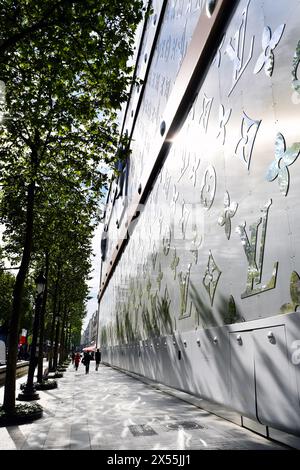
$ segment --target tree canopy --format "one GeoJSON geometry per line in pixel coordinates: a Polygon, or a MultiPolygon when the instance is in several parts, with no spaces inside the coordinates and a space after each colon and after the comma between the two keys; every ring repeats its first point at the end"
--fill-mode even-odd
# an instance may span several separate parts
{"type": "Polygon", "coordinates": [[[64,295],[65,309],[82,313],[81,305],[87,295],[85,283],[90,268],[91,240],[97,216],[97,205],[106,183],[108,165],[114,166],[119,141],[116,111],[120,108],[132,79],[132,70],[127,64],[133,49],[134,32],[142,16],[142,2],[138,0],[122,2],[111,0],[57,1],[3,0],[0,7],[0,79],[5,85],[5,100],[0,104],[3,117],[0,130],[0,222],[5,224],[5,253],[20,267],[15,278],[9,336],[9,353],[4,402],[5,409],[10,410],[14,407],[15,379],[15,363],[24,286],[31,264],[41,265],[45,253],[51,257],[50,274],[59,272],[60,278],[69,286],[64,295]]]}

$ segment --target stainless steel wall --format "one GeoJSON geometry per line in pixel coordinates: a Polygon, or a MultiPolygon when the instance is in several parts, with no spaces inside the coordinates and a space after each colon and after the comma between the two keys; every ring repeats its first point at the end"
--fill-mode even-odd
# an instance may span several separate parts
{"type": "Polygon", "coordinates": [[[145,85],[133,90],[124,123],[124,130],[131,138],[132,153],[123,187],[118,180],[112,184],[106,216],[108,242],[100,294],[100,341],[105,361],[222,404],[264,424],[300,435],[300,322],[297,310],[300,304],[300,221],[298,207],[300,187],[300,90],[298,75],[300,56],[300,1],[243,0],[231,3],[236,5],[228,22],[218,17],[219,29],[212,44],[208,67],[198,67],[188,82],[190,92],[174,112],[172,132],[167,130],[169,111],[181,90],[184,74],[192,65],[187,59],[196,42],[195,38],[209,23],[204,1],[172,0],[167,2],[157,1],[147,24],[137,64],[145,85]]]}

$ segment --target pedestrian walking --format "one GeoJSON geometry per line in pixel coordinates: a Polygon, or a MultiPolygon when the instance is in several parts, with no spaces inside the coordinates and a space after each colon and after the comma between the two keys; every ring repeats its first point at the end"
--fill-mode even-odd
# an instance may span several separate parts
{"type": "Polygon", "coordinates": [[[75,369],[77,372],[78,368],[80,361],[81,357],[79,353],[77,353],[76,352],[74,361],[75,365],[75,369]]]}
{"type": "Polygon", "coordinates": [[[96,367],[95,370],[98,371],[98,368],[101,361],[101,351],[98,349],[100,348],[98,348],[95,354],[96,367]]]}
{"type": "Polygon", "coordinates": [[[89,369],[91,357],[89,353],[87,352],[83,354],[85,355],[84,356],[82,360],[82,362],[85,366],[86,372],[87,375],[89,373],[89,369]]]}
{"type": "Polygon", "coordinates": [[[74,364],[75,358],[75,352],[73,351],[71,355],[72,363],[73,364],[74,364]]]}

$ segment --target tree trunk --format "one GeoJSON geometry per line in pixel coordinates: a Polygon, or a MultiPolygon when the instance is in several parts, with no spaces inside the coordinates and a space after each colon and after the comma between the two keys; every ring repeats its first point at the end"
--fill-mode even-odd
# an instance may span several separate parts
{"type": "Polygon", "coordinates": [[[55,344],[53,362],[53,369],[55,370],[57,369],[58,355],[58,347],[60,331],[60,317],[61,316],[57,315],[57,322],[56,329],[55,344]]]}
{"type": "Polygon", "coordinates": [[[8,356],[7,360],[4,399],[3,406],[6,412],[12,412],[15,407],[16,373],[16,367],[18,347],[19,327],[24,286],[29,266],[31,254],[32,246],[34,212],[35,182],[33,182],[28,186],[27,201],[26,224],[25,238],[22,257],[20,268],[17,275],[13,293],[13,303],[8,338],[8,356]]]}
{"type": "Polygon", "coordinates": [[[45,274],[46,282],[44,294],[43,298],[43,302],[40,317],[40,328],[39,343],[38,366],[37,382],[41,383],[42,382],[43,374],[43,357],[44,359],[43,352],[44,340],[45,320],[45,316],[47,300],[48,290],[49,263],[49,254],[50,253],[46,252],[45,261],[45,274]]]}
{"type": "Polygon", "coordinates": [[[59,286],[60,274],[60,265],[58,265],[57,272],[57,277],[55,285],[54,297],[53,302],[53,314],[51,327],[50,340],[49,364],[49,371],[54,371],[53,364],[53,358],[54,340],[55,330],[56,310],[57,302],[59,286]]]}

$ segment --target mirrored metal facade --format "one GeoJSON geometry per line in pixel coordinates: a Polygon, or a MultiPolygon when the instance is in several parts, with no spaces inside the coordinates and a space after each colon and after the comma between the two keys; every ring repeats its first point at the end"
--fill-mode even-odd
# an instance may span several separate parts
{"type": "MultiPolygon", "coordinates": [[[[99,294],[99,342],[106,362],[213,400],[269,427],[300,435],[300,280],[300,220],[298,206],[300,186],[300,108],[298,77],[300,29],[300,5],[298,1],[242,0],[231,3],[231,14],[222,24],[222,15],[208,17],[205,1],[189,0],[153,1],[153,12],[147,20],[137,62],[137,75],[143,77],[144,83],[133,89],[124,119],[123,131],[130,137],[132,154],[124,172],[120,191],[120,177],[111,184],[105,218],[107,243],[99,294]],[[219,26],[204,67],[195,68],[188,81],[189,93],[183,94],[182,87],[193,63],[188,61],[195,47],[195,36],[214,26],[214,20],[219,26]],[[172,115],[172,127],[168,119],[175,99],[181,92],[184,98],[172,115]],[[242,397],[241,382],[247,390],[248,398],[242,397]],[[273,385],[271,401],[267,381],[273,385]]],[[[229,2],[218,0],[216,9],[229,8],[229,2]]]]}

